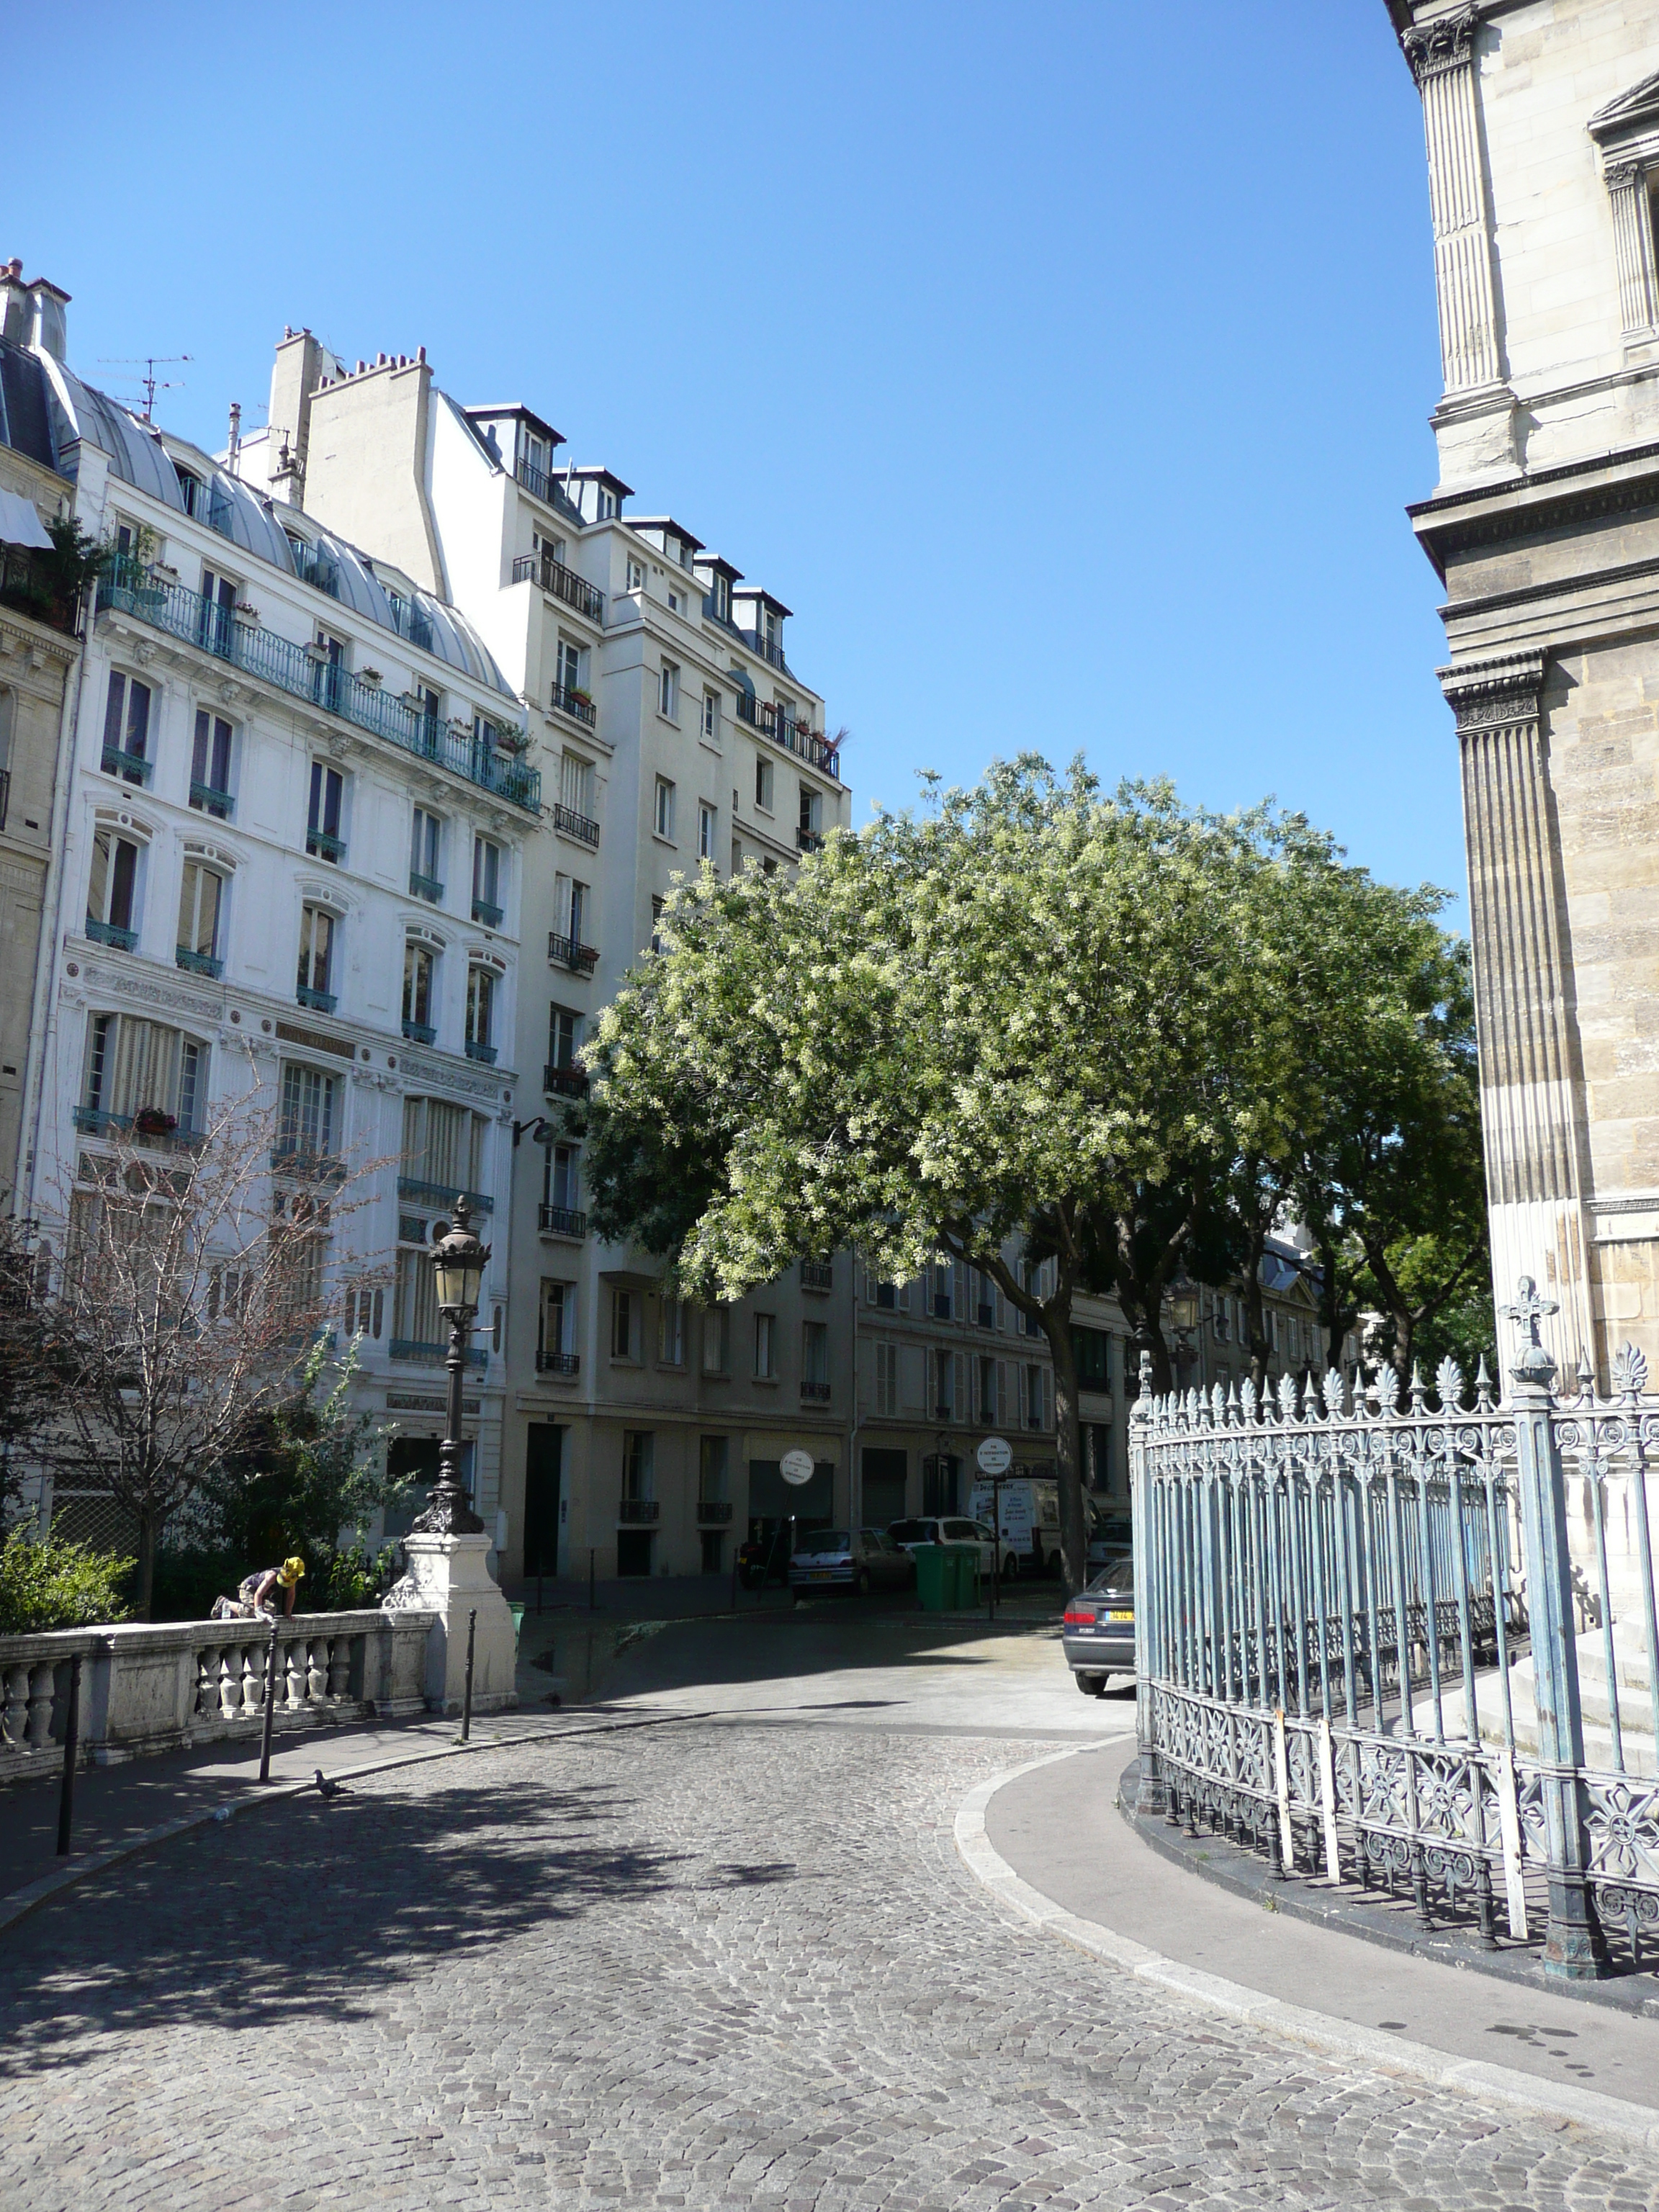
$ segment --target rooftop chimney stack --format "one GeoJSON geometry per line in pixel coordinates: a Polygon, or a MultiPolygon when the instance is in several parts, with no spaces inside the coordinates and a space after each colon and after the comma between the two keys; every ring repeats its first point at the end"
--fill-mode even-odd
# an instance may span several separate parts
{"type": "Polygon", "coordinates": [[[27,291],[21,281],[22,260],[15,257],[0,266],[0,336],[25,345],[29,341],[32,310],[27,291]]]}
{"type": "Polygon", "coordinates": [[[45,278],[36,278],[27,289],[32,306],[30,337],[35,347],[60,361],[65,359],[67,342],[65,313],[70,295],[45,278]]]}

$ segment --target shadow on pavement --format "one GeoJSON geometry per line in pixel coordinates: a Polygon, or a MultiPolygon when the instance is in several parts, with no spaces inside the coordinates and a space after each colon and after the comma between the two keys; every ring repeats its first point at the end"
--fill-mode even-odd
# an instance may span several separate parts
{"type": "MultiPolygon", "coordinates": [[[[114,1885],[81,1887],[9,1936],[0,2013],[0,2075],[11,2077],[93,2054],[100,2035],[194,2025],[258,2029],[287,2021],[343,2021],[373,2014],[382,1994],[420,1976],[427,1962],[489,1948],[532,1926],[624,1910],[678,1885],[683,1855],[645,1850],[605,1833],[623,1822],[636,1801],[607,1784],[572,1790],[532,1781],[509,1789],[482,1778],[394,1796],[344,1792],[333,1802],[300,1798],[286,1808],[279,1857],[250,1854],[245,1829],[204,1830],[187,1845],[126,1863],[114,1885]],[[71,1931],[76,1965],[56,1962],[71,1931]]],[[[793,1869],[726,1867],[710,1886],[787,1879],[793,1869]]]]}

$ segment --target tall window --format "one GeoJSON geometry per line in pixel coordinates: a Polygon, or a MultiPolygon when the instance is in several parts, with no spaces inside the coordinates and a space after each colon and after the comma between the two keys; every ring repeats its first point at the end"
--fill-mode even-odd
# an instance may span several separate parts
{"type": "Polygon", "coordinates": [[[553,1005],[550,1006],[550,1030],[549,1044],[550,1065],[556,1069],[568,1071],[574,1069],[580,1036],[580,1015],[573,1010],[553,1005]]]}
{"type": "Polygon", "coordinates": [[[625,1500],[638,1502],[648,1500],[653,1496],[654,1467],[654,1433],[632,1431],[624,1434],[622,1494],[625,1500]]]}
{"type": "Polygon", "coordinates": [[[183,870],[177,939],[177,953],[179,964],[216,976],[223,968],[219,939],[225,881],[216,871],[197,860],[186,860],[183,870]]]}
{"type": "Polygon", "coordinates": [[[614,1360],[630,1360],[634,1358],[635,1318],[634,1294],[629,1291],[617,1289],[611,1293],[611,1353],[614,1360]]]}
{"type": "Polygon", "coordinates": [[[581,654],[579,647],[569,640],[562,637],[558,641],[556,662],[559,692],[566,698],[581,690],[580,672],[581,654]]]}
{"type": "Polygon", "coordinates": [[[474,842],[472,886],[472,917],[489,927],[499,927],[503,916],[501,890],[504,877],[502,849],[490,839],[477,835],[474,842]]]}
{"type": "Polygon", "coordinates": [[[580,1149],[572,1144],[555,1144],[546,1148],[544,1154],[544,1205],[558,1211],[572,1212],[580,1210],[580,1149]]]}
{"type": "Polygon", "coordinates": [[[582,881],[568,878],[568,890],[564,909],[568,917],[568,936],[579,946],[584,944],[589,887],[582,881]]]}
{"type": "Polygon", "coordinates": [[[704,1435],[700,1438],[698,1498],[700,1503],[714,1503],[726,1501],[729,1471],[730,1439],[723,1435],[704,1435]]]}
{"type": "Polygon", "coordinates": [[[468,1056],[493,1061],[497,1055],[494,1037],[494,1015],[497,976],[492,969],[472,965],[468,970],[465,1038],[468,1056]]]}
{"type": "Polygon", "coordinates": [[[684,1302],[679,1298],[665,1296],[660,1301],[659,1340],[659,1360],[664,1366],[678,1367],[684,1365],[685,1310],[684,1302]]]}
{"type": "Polygon", "coordinates": [[[940,1351],[932,1354],[934,1368],[934,1416],[940,1420],[953,1420],[957,1412],[954,1386],[954,1360],[951,1352],[940,1351]]]}
{"type": "Polygon", "coordinates": [[[561,757],[560,795],[562,803],[572,811],[590,819],[593,811],[593,764],[582,757],[568,750],[561,757]]]}
{"type": "Polygon", "coordinates": [[[441,874],[441,819],[429,810],[416,805],[412,813],[410,892],[437,903],[444,895],[441,874]]]}
{"type": "Polygon", "coordinates": [[[435,1025],[433,1014],[434,997],[434,956],[430,948],[410,940],[405,945],[402,1021],[404,1035],[413,1041],[430,1043],[435,1041],[435,1025]]]}
{"type": "Polygon", "coordinates": [[[830,1392],[829,1348],[829,1329],[824,1322],[806,1321],[803,1325],[802,1378],[804,1392],[828,1398],[830,1392]]]}
{"type": "Polygon", "coordinates": [[[88,935],[131,949],[136,938],[136,902],[139,854],[137,845],[109,830],[100,829],[94,833],[88,895],[88,935]]]}
{"type": "Polygon", "coordinates": [[[757,1379],[773,1379],[775,1375],[775,1317],[770,1314],[758,1313],[754,1316],[754,1375],[757,1379]]]}
{"type": "Polygon", "coordinates": [[[541,1285],[538,1325],[538,1363],[550,1354],[556,1358],[568,1358],[576,1352],[576,1284],[562,1280],[544,1278],[541,1285]]]}
{"type": "Polygon", "coordinates": [[[1026,1426],[1037,1431],[1047,1425],[1046,1419],[1047,1370],[1039,1364],[1026,1364],[1024,1370],[1026,1426]]]}
{"type": "Polygon", "coordinates": [[[755,804],[757,809],[771,812],[773,799],[773,763],[763,759],[757,759],[756,763],[755,787],[755,804]]]}
{"type": "Polygon", "coordinates": [[[314,641],[315,650],[313,659],[313,695],[323,704],[337,710],[343,698],[346,673],[346,649],[344,641],[319,628],[314,641]]]}
{"type": "Polygon", "coordinates": [[[207,1048],[169,1026],[125,1015],[99,1014],[89,1023],[82,1105],[95,1128],[106,1116],[123,1125],[143,1113],[160,1116],[165,1134],[169,1126],[181,1133],[198,1130],[206,1103],[207,1048]]]}
{"type": "Polygon", "coordinates": [[[716,810],[706,802],[699,805],[698,845],[698,856],[701,860],[713,861],[715,856],[718,826],[716,810]]]}
{"type": "Polygon", "coordinates": [[[977,1419],[983,1426],[995,1426],[999,1418],[997,1390],[997,1363],[994,1357],[981,1356],[977,1362],[977,1419]]]}
{"type": "Polygon", "coordinates": [[[150,687],[120,672],[111,672],[103,734],[102,769],[133,784],[143,784],[149,773],[149,735],[153,695],[150,687]]]}
{"type": "Polygon", "coordinates": [[[720,694],[714,690],[706,690],[703,697],[702,723],[702,735],[712,742],[718,742],[720,726],[720,694]]]}
{"type": "Polygon", "coordinates": [[[301,1003],[331,1013],[336,1002],[331,986],[337,921],[325,909],[308,903],[302,906],[297,978],[298,994],[301,1003]]]}
{"type": "Polygon", "coordinates": [[[654,818],[653,824],[656,835],[666,840],[672,841],[674,830],[675,787],[672,781],[659,775],[655,783],[654,818]]]}
{"type": "Polygon", "coordinates": [[[818,836],[822,829],[822,793],[802,781],[799,786],[799,827],[804,836],[818,836]]]}
{"type": "Polygon", "coordinates": [[[220,820],[229,818],[234,805],[230,793],[230,772],[233,727],[228,720],[199,708],[195,716],[189,804],[220,820]]]}
{"type": "Polygon", "coordinates": [[[449,1204],[458,1192],[481,1193],[483,1168],[483,1121],[464,1107],[422,1096],[404,1099],[402,1178],[413,1180],[437,1194],[437,1202],[449,1204]]]}
{"type": "Polygon", "coordinates": [[[677,719],[678,712],[679,671],[676,665],[665,660],[659,667],[658,707],[659,714],[672,720],[677,719]]]}
{"type": "Polygon", "coordinates": [[[718,1304],[704,1310],[702,1325],[702,1365],[704,1375],[723,1376],[728,1373],[730,1362],[730,1310],[724,1304],[718,1304]]]}
{"type": "Polygon", "coordinates": [[[888,1418],[896,1418],[898,1411],[898,1395],[899,1346],[894,1342],[880,1341],[876,1346],[876,1411],[878,1415],[888,1418]]]}
{"type": "Polygon", "coordinates": [[[404,1248],[396,1254],[392,1355],[399,1357],[399,1345],[420,1347],[434,1358],[440,1357],[447,1332],[444,1329],[437,1307],[434,1274],[426,1249],[404,1248]]]}
{"type": "Polygon", "coordinates": [[[343,780],[340,772],[314,760],[311,766],[307,821],[307,852],[313,856],[337,864],[344,858],[345,846],[341,835],[343,780]]]}
{"type": "Polygon", "coordinates": [[[304,1158],[325,1158],[334,1152],[336,1141],[337,1079],[331,1073],[295,1062],[283,1066],[278,1127],[278,1151],[286,1155],[304,1158]]]}

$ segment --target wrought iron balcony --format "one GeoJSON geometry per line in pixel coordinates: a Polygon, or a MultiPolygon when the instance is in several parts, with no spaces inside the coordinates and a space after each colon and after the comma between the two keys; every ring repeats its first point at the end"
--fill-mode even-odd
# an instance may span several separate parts
{"type": "Polygon", "coordinates": [[[828,1402],[831,1396],[832,1385],[827,1381],[821,1382],[803,1379],[800,1387],[800,1396],[805,1401],[821,1402],[828,1402]]]}
{"type": "Polygon", "coordinates": [[[538,1227],[542,1233],[579,1240],[586,1236],[587,1217],[584,1211],[543,1203],[538,1209],[538,1227]]]}
{"type": "Polygon", "coordinates": [[[410,894],[435,905],[441,903],[444,893],[444,884],[436,879],[411,870],[409,879],[410,894]]]}
{"type": "Polygon", "coordinates": [[[589,1079],[586,1071],[578,1067],[548,1065],[544,1069],[544,1092],[548,1095],[579,1098],[586,1095],[589,1087],[589,1079]]]}
{"type": "Polygon", "coordinates": [[[176,950],[176,964],[179,969],[217,981],[222,976],[224,963],[222,958],[200,952],[184,945],[177,945],[176,950]]]}
{"type": "Polygon", "coordinates": [[[85,924],[85,933],[91,941],[127,951],[135,951],[138,940],[138,933],[136,930],[88,917],[85,924]]]}
{"type": "Polygon", "coordinates": [[[469,1059],[483,1065],[495,1065],[498,1057],[498,1048],[491,1044],[474,1039],[467,1039],[465,1043],[465,1053],[469,1059]]]}
{"type": "Polygon", "coordinates": [[[516,557],[512,566],[512,580],[515,583],[530,580],[597,623],[604,623],[604,593],[549,555],[530,555],[516,557]]]}
{"type": "Polygon", "coordinates": [[[493,1212],[493,1198],[488,1194],[471,1190],[458,1193],[457,1187],[450,1183],[436,1183],[413,1177],[399,1176],[397,1190],[400,1198],[410,1198],[429,1206],[447,1208],[453,1206],[458,1194],[464,1195],[470,1210],[474,1212],[493,1212]]]}
{"type": "MultiPolygon", "coordinates": [[[[392,1359],[440,1366],[447,1363],[448,1344],[395,1338],[389,1341],[388,1354],[392,1359]]],[[[487,1369],[488,1355],[483,1349],[469,1347],[464,1355],[466,1366],[480,1370],[487,1369]]]]}
{"type": "Polygon", "coordinates": [[[229,821],[234,815],[234,800],[233,795],[210,785],[192,781],[190,786],[189,802],[191,808],[204,811],[218,819],[229,821]]]}
{"type": "Polygon", "coordinates": [[[541,1350],[537,1352],[537,1368],[538,1372],[569,1377],[576,1376],[580,1370],[580,1355],[574,1352],[541,1350]]]}
{"type": "Polygon", "coordinates": [[[653,1499],[624,1498],[619,1503],[617,1520],[623,1525],[649,1525],[659,1521],[659,1503],[653,1499]]]}
{"type": "Polygon", "coordinates": [[[750,649],[785,674],[790,673],[782,646],[767,640],[757,629],[740,629],[739,634],[750,649]]]}
{"type": "Polygon", "coordinates": [[[118,776],[128,782],[145,786],[149,783],[153,764],[144,756],[126,751],[106,744],[102,751],[101,766],[103,773],[118,776]]]}
{"type": "Polygon", "coordinates": [[[346,842],[333,833],[317,828],[308,828],[307,836],[307,851],[311,856],[319,858],[337,865],[344,861],[347,850],[346,842]]]}
{"type": "Polygon", "coordinates": [[[299,1005],[310,1010],[332,1015],[337,1004],[337,994],[304,985],[297,985],[296,989],[296,1000],[299,1005]]]}
{"type": "Polygon", "coordinates": [[[577,939],[551,933],[549,939],[549,960],[564,967],[572,972],[586,975],[592,973],[599,957],[597,950],[581,944],[577,939]]]}
{"type": "Polygon", "coordinates": [[[802,1289],[819,1292],[828,1292],[833,1288],[833,1262],[804,1260],[799,1264],[799,1279],[802,1289]]]}
{"type": "Polygon", "coordinates": [[[737,700],[738,716],[777,744],[839,780],[839,751],[825,739],[778,708],[775,703],[764,701],[750,693],[739,690],[737,700]]]}
{"type": "Polygon", "coordinates": [[[565,490],[556,475],[538,468],[523,459],[517,462],[514,472],[518,482],[539,499],[578,524],[583,520],[580,508],[565,490]]]}
{"type": "Polygon", "coordinates": [[[802,827],[798,827],[795,834],[798,850],[803,852],[817,852],[823,849],[824,840],[821,833],[802,827]]]}
{"type": "Polygon", "coordinates": [[[586,727],[594,727],[597,720],[597,708],[591,697],[584,692],[555,683],[551,688],[551,705],[556,710],[567,714],[586,727]]]}
{"type": "Polygon", "coordinates": [[[501,906],[476,896],[471,901],[471,916],[474,921],[493,929],[500,928],[504,917],[504,910],[501,906]]]}
{"type": "Polygon", "coordinates": [[[97,608],[125,613],[203,650],[286,692],[334,714],[417,757],[428,760],[534,815],[540,811],[540,775],[471,729],[444,724],[416,705],[356,677],[345,667],[255,623],[128,559],[118,562],[97,585],[97,608]]]}
{"type": "Polygon", "coordinates": [[[345,1163],[338,1155],[318,1149],[298,1139],[280,1139],[271,1151],[270,1162],[274,1170],[298,1177],[332,1182],[344,1182],[346,1172],[345,1163]]]}
{"type": "Polygon", "coordinates": [[[598,822],[556,801],[551,809],[555,829],[574,837],[591,848],[596,848],[599,841],[600,830],[598,822]]]}
{"type": "Polygon", "coordinates": [[[434,1045],[437,1033],[435,1025],[416,1021],[406,1017],[402,1019],[402,1032],[406,1040],[428,1046],[434,1045]]]}
{"type": "Polygon", "coordinates": [[[198,1151],[206,1142],[204,1133],[179,1127],[172,1116],[148,1109],[131,1115],[116,1115],[88,1106],[76,1106],[73,1115],[76,1129],[94,1137],[128,1133],[139,1144],[150,1148],[179,1151],[198,1151]]]}

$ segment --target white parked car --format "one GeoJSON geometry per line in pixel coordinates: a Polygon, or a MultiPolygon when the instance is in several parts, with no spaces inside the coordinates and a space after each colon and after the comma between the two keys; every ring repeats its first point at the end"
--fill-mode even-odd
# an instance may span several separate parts
{"type": "MultiPolygon", "coordinates": [[[[912,1553],[919,1545],[941,1543],[977,1543],[980,1549],[980,1571],[982,1581],[989,1582],[996,1565],[997,1544],[989,1522],[961,1516],[944,1516],[903,1519],[889,1524],[887,1534],[898,1547],[912,1553]]],[[[1018,1573],[1018,1556],[1005,1539],[1000,1577],[1005,1583],[1013,1581],[1018,1573]]]]}

